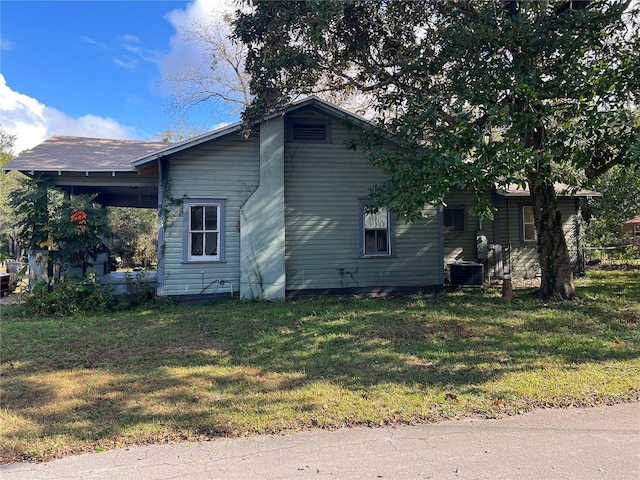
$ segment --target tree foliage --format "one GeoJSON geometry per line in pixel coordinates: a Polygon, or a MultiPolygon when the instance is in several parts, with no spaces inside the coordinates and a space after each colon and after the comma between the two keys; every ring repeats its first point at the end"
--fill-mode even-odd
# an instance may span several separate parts
{"type": "MultiPolygon", "coordinates": [[[[163,77],[163,82],[172,89],[172,100],[170,109],[178,122],[177,132],[168,131],[163,133],[162,139],[166,141],[182,140],[193,133],[193,129],[186,131],[181,124],[189,111],[207,106],[214,107],[221,101],[229,108],[232,115],[238,115],[251,103],[252,97],[250,85],[251,77],[245,66],[247,47],[232,36],[233,17],[231,13],[223,14],[212,12],[209,18],[197,18],[191,20],[190,28],[185,32],[185,39],[201,50],[209,61],[206,65],[195,63],[184,63],[175,74],[168,74],[163,77]]],[[[370,100],[369,96],[352,88],[337,90],[330,84],[330,80],[327,76],[319,81],[315,94],[324,99],[360,115],[371,117],[373,113],[369,108],[370,100]]]]}
{"type": "Polygon", "coordinates": [[[622,244],[623,240],[622,223],[640,214],[640,164],[632,168],[614,167],[600,178],[597,188],[603,197],[590,200],[584,209],[588,227],[586,233],[586,239],[588,244],[593,247],[617,246],[622,244]]]}
{"type": "MultiPolygon", "coordinates": [[[[17,172],[10,172],[6,173],[0,172],[0,253],[5,254],[15,255],[14,248],[14,243],[15,239],[14,234],[15,215],[9,204],[9,192],[18,187],[18,179],[22,175],[17,172]]],[[[16,140],[16,136],[0,128],[0,168],[5,165],[14,158],[14,149],[16,140]]]]}
{"type": "MultiPolygon", "coordinates": [[[[370,95],[379,126],[395,135],[400,146],[392,151],[369,139],[362,142],[374,163],[388,174],[388,181],[374,188],[372,198],[408,219],[418,219],[424,203],[441,203],[449,190],[463,188],[479,198],[493,187],[514,184],[529,188],[533,202],[542,274],[541,293],[570,299],[576,293],[554,185],[560,181],[574,190],[588,185],[615,165],[629,166],[639,163],[640,123],[632,111],[640,90],[639,10],[628,1],[511,1],[463,0],[411,2],[377,1],[254,2],[254,10],[238,14],[234,33],[248,48],[246,67],[252,78],[251,87],[254,98],[244,115],[247,126],[288,104],[295,96],[311,94],[329,85],[336,90],[353,89],[370,95]]],[[[491,216],[492,206],[478,202],[478,214],[491,216]]]]}
{"type": "Polygon", "coordinates": [[[62,275],[72,267],[81,266],[84,271],[92,259],[96,259],[97,254],[106,250],[104,241],[110,234],[107,222],[106,210],[94,201],[96,195],[78,195],[67,198],[53,186],[49,176],[37,176],[22,180],[19,188],[9,193],[9,204],[15,213],[17,220],[16,226],[21,245],[26,250],[47,249],[51,250],[51,259],[59,265],[62,275]]]}
{"type": "Polygon", "coordinates": [[[157,262],[157,244],[158,220],[156,211],[149,209],[114,207],[109,207],[108,211],[110,228],[113,234],[109,242],[111,254],[118,260],[120,267],[131,268],[140,266],[146,268],[152,267],[157,262]]]}

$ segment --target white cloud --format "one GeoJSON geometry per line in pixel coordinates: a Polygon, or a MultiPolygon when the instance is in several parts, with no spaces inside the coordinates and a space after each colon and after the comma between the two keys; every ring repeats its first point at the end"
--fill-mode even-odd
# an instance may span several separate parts
{"type": "Polygon", "coordinates": [[[6,37],[2,35],[0,35],[0,50],[7,51],[9,51],[13,49],[16,43],[12,41],[6,37]]]}
{"type": "Polygon", "coordinates": [[[86,43],[93,46],[97,51],[104,51],[109,50],[109,47],[105,44],[101,43],[97,41],[92,38],[86,36],[82,36],[81,40],[86,43]]]}
{"type": "Polygon", "coordinates": [[[0,73],[0,127],[8,132],[16,135],[15,154],[34,147],[46,139],[54,135],[61,135],[82,136],[99,138],[130,139],[136,138],[133,128],[119,124],[116,120],[89,114],[78,117],[72,117],[54,108],[44,105],[36,99],[12,90],[6,83],[4,76],[0,73]]]}
{"type": "Polygon", "coordinates": [[[121,60],[117,58],[112,59],[116,65],[128,71],[135,71],[139,63],[135,60],[121,60]]]}
{"type": "Polygon", "coordinates": [[[174,28],[176,32],[170,39],[170,52],[158,59],[158,65],[163,77],[173,77],[179,74],[187,65],[191,68],[209,70],[211,60],[202,43],[194,41],[192,32],[195,25],[207,25],[211,23],[219,23],[225,14],[232,14],[236,8],[233,1],[225,0],[195,0],[183,10],[173,10],[166,15],[166,19],[174,28]]]}

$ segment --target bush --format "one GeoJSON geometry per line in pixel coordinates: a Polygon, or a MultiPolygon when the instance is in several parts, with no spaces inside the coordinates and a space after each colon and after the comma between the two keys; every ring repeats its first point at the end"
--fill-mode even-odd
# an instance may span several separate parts
{"type": "Polygon", "coordinates": [[[126,310],[155,301],[155,292],[147,283],[137,282],[132,293],[114,297],[110,287],[101,285],[94,274],[89,274],[86,278],[76,277],[66,278],[50,284],[45,281],[41,281],[34,285],[29,292],[25,293],[25,300],[19,307],[24,315],[37,315],[68,316],[80,314],[86,314],[101,313],[116,310],[126,310]]]}
{"type": "Polygon", "coordinates": [[[84,278],[71,277],[51,284],[43,280],[34,285],[25,295],[25,300],[19,307],[24,310],[23,314],[34,314],[60,316],[65,316],[83,313],[96,313],[106,311],[113,300],[109,289],[104,289],[92,274],[84,278]]]}

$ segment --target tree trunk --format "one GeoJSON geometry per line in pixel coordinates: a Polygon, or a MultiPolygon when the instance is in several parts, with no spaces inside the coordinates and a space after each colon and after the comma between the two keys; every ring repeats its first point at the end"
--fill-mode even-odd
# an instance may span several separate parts
{"type": "Polygon", "coordinates": [[[561,214],[558,208],[557,198],[554,187],[540,180],[540,173],[531,173],[528,177],[530,191],[533,204],[533,208],[538,244],[538,250],[542,276],[541,281],[540,292],[543,297],[555,296],[565,299],[571,299],[575,297],[576,293],[573,276],[573,271],[563,229],[561,214]]]}

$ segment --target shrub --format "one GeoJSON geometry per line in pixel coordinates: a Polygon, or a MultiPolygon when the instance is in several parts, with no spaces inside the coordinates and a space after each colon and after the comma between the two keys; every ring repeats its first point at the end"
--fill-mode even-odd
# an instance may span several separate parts
{"type": "Polygon", "coordinates": [[[82,314],[102,313],[115,310],[122,311],[155,301],[155,293],[148,283],[139,281],[135,282],[134,287],[130,293],[114,296],[110,287],[101,285],[93,273],[83,277],[70,277],[51,283],[40,281],[24,294],[24,302],[18,307],[23,315],[37,315],[68,316],[82,314]]]}

